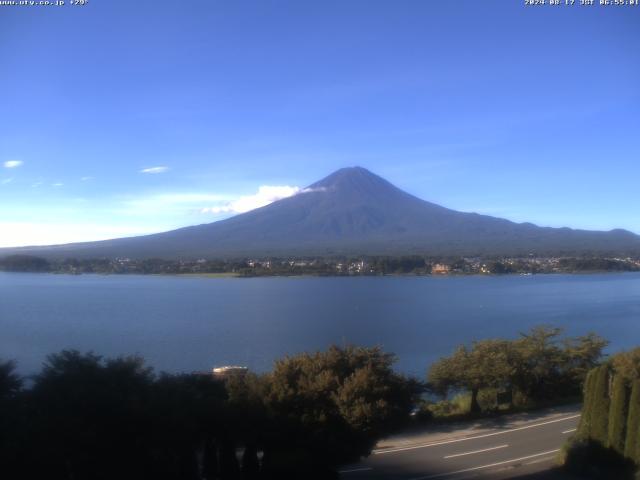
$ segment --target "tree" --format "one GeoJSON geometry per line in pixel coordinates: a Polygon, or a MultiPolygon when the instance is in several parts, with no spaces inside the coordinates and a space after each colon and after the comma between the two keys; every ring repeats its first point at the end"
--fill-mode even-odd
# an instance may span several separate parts
{"type": "Polygon", "coordinates": [[[608,423],[608,437],[607,446],[613,449],[620,454],[624,454],[625,442],[625,431],[628,414],[628,393],[627,382],[623,376],[616,374],[613,379],[612,388],[612,394],[610,404],[608,423]]]}
{"type": "Polygon", "coordinates": [[[632,384],[631,394],[629,402],[629,410],[627,422],[624,456],[636,462],[636,464],[640,465],[640,380],[634,380],[632,384]]]}
{"type": "Polygon", "coordinates": [[[0,362],[0,476],[7,476],[9,479],[11,470],[17,470],[18,464],[18,454],[19,446],[25,438],[25,432],[23,426],[24,415],[21,406],[22,384],[22,380],[19,375],[15,372],[15,362],[11,361],[0,362]]]}
{"type": "Polygon", "coordinates": [[[581,393],[587,373],[598,364],[602,357],[602,351],[608,342],[594,333],[579,337],[560,338],[563,329],[544,326],[533,327],[528,334],[521,334],[521,338],[514,342],[516,353],[516,373],[514,377],[514,386],[528,399],[543,401],[561,397],[570,397],[581,393]]]}
{"type": "Polygon", "coordinates": [[[613,368],[617,374],[623,376],[628,381],[632,381],[640,379],[640,347],[639,347],[632,350],[616,354],[612,359],[612,364],[613,368]]]}
{"type": "Polygon", "coordinates": [[[239,376],[232,376],[226,380],[225,385],[228,396],[227,407],[223,423],[228,431],[233,431],[235,436],[244,444],[245,449],[241,463],[243,478],[247,479],[258,478],[260,467],[258,452],[264,450],[264,445],[278,428],[270,419],[265,402],[268,389],[268,383],[267,376],[249,373],[239,376]]]}
{"type": "Polygon", "coordinates": [[[628,374],[629,370],[621,368],[619,373],[612,366],[629,365],[627,351],[622,359],[614,358],[609,362],[590,371],[587,376],[582,416],[577,435],[565,446],[566,455],[565,466],[575,473],[586,474],[590,478],[635,478],[634,474],[640,464],[640,380],[631,380],[620,372],[628,374]]]}
{"type": "Polygon", "coordinates": [[[509,387],[514,373],[512,361],[512,348],[507,340],[492,339],[473,343],[470,350],[461,345],[450,357],[443,358],[433,364],[428,372],[428,382],[435,391],[445,395],[452,389],[467,389],[471,395],[470,412],[475,413],[479,412],[478,394],[482,388],[504,388],[509,387]]]}
{"type": "Polygon", "coordinates": [[[564,352],[563,366],[568,380],[574,385],[582,385],[588,372],[597,366],[602,359],[603,351],[609,342],[595,333],[591,332],[586,335],[574,338],[567,338],[563,340],[563,354],[564,352]]]}
{"type": "Polygon", "coordinates": [[[108,477],[131,478],[145,476],[145,459],[143,444],[147,444],[150,420],[147,415],[149,386],[152,380],[151,372],[139,358],[132,357],[106,361],[92,353],[82,354],[76,351],[64,351],[58,354],[49,356],[41,372],[36,378],[30,397],[31,401],[33,424],[30,467],[34,476],[42,475],[51,478],[101,478],[108,477]]]}
{"type": "Polygon", "coordinates": [[[606,341],[593,333],[582,337],[560,339],[561,329],[541,326],[532,328],[530,332],[521,334],[520,338],[513,340],[494,339],[474,342],[471,347],[459,346],[451,356],[442,358],[432,365],[428,373],[428,380],[431,387],[435,392],[445,395],[452,390],[460,389],[467,390],[471,395],[471,412],[479,412],[478,396],[481,389],[504,389],[518,392],[520,397],[526,400],[543,401],[568,397],[580,394],[584,380],[587,374],[600,360],[606,341]]]}
{"type": "Polygon", "coordinates": [[[593,388],[593,398],[591,404],[591,421],[590,438],[601,443],[602,445],[606,445],[608,440],[608,427],[610,403],[609,392],[610,371],[608,366],[604,365],[597,368],[593,388]]]}
{"type": "Polygon", "coordinates": [[[318,471],[351,461],[369,453],[380,436],[389,433],[406,421],[419,393],[419,385],[391,370],[396,356],[385,353],[379,348],[338,347],[332,346],[327,351],[293,356],[277,361],[268,377],[267,407],[273,419],[277,421],[282,435],[272,439],[270,451],[265,450],[265,463],[269,454],[271,464],[283,469],[285,461],[291,467],[294,462],[301,471],[318,471]],[[293,457],[291,451],[297,451],[293,457]]]}
{"type": "Polygon", "coordinates": [[[369,453],[378,438],[391,432],[407,420],[421,390],[419,383],[393,372],[394,356],[376,348],[332,347],[328,351],[294,356],[276,362],[272,373],[258,376],[251,374],[223,381],[206,374],[156,375],[137,357],[106,359],[94,354],[68,350],[49,356],[30,390],[20,390],[11,363],[1,364],[0,373],[4,392],[0,397],[0,473],[8,478],[46,478],[52,480],[134,479],[151,478],[158,480],[220,480],[268,478],[336,478],[335,466],[369,453]],[[236,455],[243,450],[241,463],[236,455]]]}
{"type": "MultiPolygon", "coordinates": [[[[198,478],[197,452],[205,452],[207,445],[215,444],[215,457],[226,462],[231,457],[230,464],[225,463],[226,472],[221,472],[221,478],[228,478],[228,468],[237,468],[233,438],[225,432],[227,408],[225,404],[227,396],[223,383],[208,375],[170,374],[163,373],[149,386],[149,396],[145,408],[148,420],[148,459],[145,463],[148,478],[171,479],[193,479],[198,478]],[[230,457],[229,450],[234,450],[230,457]]],[[[221,470],[220,461],[212,468],[217,471],[221,470]]]]}
{"type": "Polygon", "coordinates": [[[588,373],[584,393],[583,411],[577,437],[582,442],[592,442],[610,450],[612,457],[624,457],[634,461],[640,466],[640,379],[636,378],[638,372],[639,348],[628,352],[623,352],[614,356],[608,363],[593,369],[588,373]]]}
{"type": "Polygon", "coordinates": [[[22,379],[15,372],[16,365],[14,361],[0,361],[0,399],[12,397],[16,395],[20,390],[22,386],[22,379]]]}
{"type": "Polygon", "coordinates": [[[595,383],[597,373],[596,369],[592,369],[588,373],[585,381],[584,388],[582,413],[579,424],[578,431],[578,436],[583,439],[589,438],[591,430],[593,408],[595,383]]]}
{"type": "Polygon", "coordinates": [[[560,328],[538,326],[531,329],[529,333],[522,333],[520,338],[514,342],[517,355],[516,372],[514,376],[514,383],[516,387],[526,398],[539,400],[549,398],[553,395],[560,378],[560,368],[566,359],[558,343],[558,338],[562,331],[560,328]]]}

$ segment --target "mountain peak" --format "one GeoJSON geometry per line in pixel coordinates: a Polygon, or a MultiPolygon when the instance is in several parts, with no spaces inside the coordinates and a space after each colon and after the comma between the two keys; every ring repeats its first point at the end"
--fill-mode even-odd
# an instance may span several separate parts
{"type": "Polygon", "coordinates": [[[566,228],[543,228],[530,224],[519,224],[503,219],[455,211],[420,199],[396,187],[384,179],[364,168],[356,166],[338,170],[310,186],[309,191],[283,199],[266,206],[220,221],[147,236],[63,246],[0,250],[0,254],[25,253],[61,258],[70,257],[86,258],[117,257],[142,258],[222,258],[359,255],[407,255],[412,254],[438,256],[527,255],[533,252],[539,255],[580,255],[584,254],[635,255],[640,251],[640,237],[620,230],[605,232],[574,230],[566,228]]]}
{"type": "Polygon", "coordinates": [[[397,188],[383,178],[360,166],[342,168],[332,173],[323,179],[309,186],[310,189],[324,189],[333,191],[342,190],[346,190],[355,191],[363,193],[374,193],[379,194],[385,191],[393,190],[397,192],[397,188]]]}

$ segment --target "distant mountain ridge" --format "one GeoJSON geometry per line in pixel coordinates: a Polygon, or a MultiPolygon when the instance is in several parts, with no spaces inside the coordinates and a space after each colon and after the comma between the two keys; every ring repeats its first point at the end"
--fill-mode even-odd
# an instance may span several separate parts
{"type": "Polygon", "coordinates": [[[528,223],[516,223],[500,218],[452,210],[420,199],[401,190],[382,178],[361,167],[342,168],[308,187],[298,194],[257,209],[220,221],[145,236],[54,246],[0,249],[0,256],[19,253],[54,258],[113,258],[118,257],[141,258],[215,258],[285,256],[393,255],[462,255],[466,256],[501,255],[640,255],[640,237],[626,230],[596,231],[541,227],[528,223]]]}

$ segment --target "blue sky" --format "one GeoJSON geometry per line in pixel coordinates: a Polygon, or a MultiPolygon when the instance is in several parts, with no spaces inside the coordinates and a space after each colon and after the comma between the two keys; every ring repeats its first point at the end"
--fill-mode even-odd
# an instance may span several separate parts
{"type": "Polygon", "coordinates": [[[294,192],[341,167],[360,164],[421,198],[453,208],[546,225],[601,229],[620,227],[640,233],[640,54],[640,7],[563,6],[525,7],[521,1],[298,1],[157,1],[91,0],[85,7],[0,7],[0,246],[69,242],[131,235],[214,221],[294,192]]]}

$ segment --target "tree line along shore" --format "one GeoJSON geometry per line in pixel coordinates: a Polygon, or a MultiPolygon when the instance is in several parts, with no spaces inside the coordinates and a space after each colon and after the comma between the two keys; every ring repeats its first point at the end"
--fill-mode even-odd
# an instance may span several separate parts
{"type": "Polygon", "coordinates": [[[71,258],[52,260],[30,255],[11,255],[0,259],[0,271],[19,272],[39,272],[77,274],[91,273],[106,274],[198,274],[202,275],[252,277],[259,276],[293,276],[300,275],[333,276],[400,275],[466,275],[489,274],[533,274],[599,272],[627,272],[640,271],[640,258],[627,257],[623,258],[595,256],[523,257],[442,257],[400,256],[308,258],[212,259],[173,260],[153,258],[147,259],[114,258],[82,259],[71,258]]]}
{"type": "Polygon", "coordinates": [[[608,358],[602,354],[607,342],[595,334],[568,338],[552,327],[537,327],[515,339],[485,339],[462,346],[430,366],[424,379],[410,378],[394,370],[395,356],[378,348],[332,346],[324,351],[289,356],[276,361],[271,371],[261,374],[232,369],[225,376],[204,372],[184,374],[155,373],[140,357],[104,358],[91,352],[65,351],[48,356],[39,373],[26,378],[18,375],[14,361],[0,361],[0,472],[5,478],[96,479],[102,478],[207,479],[336,479],[339,466],[369,455],[378,440],[411,425],[424,426],[434,422],[540,407],[581,399],[586,379],[585,413],[577,436],[564,452],[567,468],[583,465],[593,457],[600,463],[591,470],[596,473],[610,467],[633,476],[640,459],[640,402],[640,348],[608,358]],[[604,416],[615,426],[601,425],[604,416]]]}

